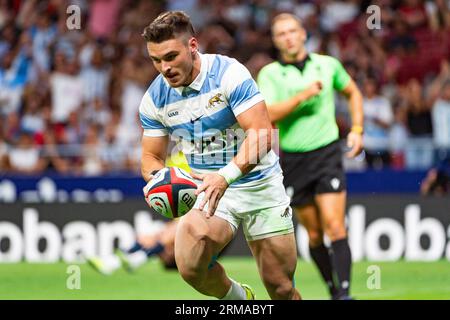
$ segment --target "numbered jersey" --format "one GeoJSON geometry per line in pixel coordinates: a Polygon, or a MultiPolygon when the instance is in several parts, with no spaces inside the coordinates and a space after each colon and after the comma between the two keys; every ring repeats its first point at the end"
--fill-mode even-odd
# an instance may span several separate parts
{"type": "MultiPolygon", "coordinates": [[[[202,173],[216,171],[230,162],[237,153],[245,137],[245,133],[240,127],[236,119],[237,116],[263,100],[255,82],[246,68],[235,59],[220,55],[208,54],[200,54],[201,62],[201,70],[196,79],[187,87],[171,88],[167,82],[161,74],[152,83],[142,99],[139,111],[141,121],[145,136],[153,137],[169,135],[180,145],[192,170],[202,173]]],[[[271,150],[251,172],[232,185],[252,184],[281,172],[277,155],[271,150]]]]}

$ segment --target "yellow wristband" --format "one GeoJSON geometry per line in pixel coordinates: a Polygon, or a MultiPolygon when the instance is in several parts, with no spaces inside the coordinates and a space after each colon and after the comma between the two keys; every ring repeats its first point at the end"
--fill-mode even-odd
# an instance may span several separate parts
{"type": "Polygon", "coordinates": [[[362,134],[364,130],[363,131],[363,127],[358,125],[354,125],[353,127],[352,125],[351,132],[352,132],[360,134],[362,134]]]}

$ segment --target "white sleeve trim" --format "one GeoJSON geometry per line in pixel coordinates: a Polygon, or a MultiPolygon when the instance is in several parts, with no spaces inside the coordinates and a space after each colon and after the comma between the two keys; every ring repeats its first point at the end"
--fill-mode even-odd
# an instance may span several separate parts
{"type": "Polygon", "coordinates": [[[232,63],[225,72],[223,76],[221,85],[227,90],[228,94],[230,94],[241,84],[245,81],[252,78],[251,74],[245,66],[240,63],[236,61],[236,62],[232,63]]]}
{"type": "Polygon", "coordinates": [[[168,135],[168,131],[165,129],[144,129],[143,135],[149,137],[159,137],[166,136],[168,135]]]}
{"type": "Polygon", "coordinates": [[[147,92],[143,95],[139,108],[139,112],[143,114],[147,117],[151,119],[156,120],[156,116],[154,112],[156,108],[148,92],[147,92]]]}
{"type": "Polygon", "coordinates": [[[233,112],[236,118],[239,114],[240,114],[244,112],[254,106],[258,103],[264,100],[263,96],[259,93],[258,93],[250,99],[241,104],[237,107],[233,109],[233,112]]]}

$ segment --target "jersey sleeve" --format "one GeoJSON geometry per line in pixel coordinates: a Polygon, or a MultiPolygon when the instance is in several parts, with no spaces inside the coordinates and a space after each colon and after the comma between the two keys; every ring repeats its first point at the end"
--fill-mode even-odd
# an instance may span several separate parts
{"type": "Polygon", "coordinates": [[[260,102],[264,100],[260,92],[256,83],[247,68],[235,60],[228,68],[224,74],[222,81],[222,85],[224,86],[228,103],[235,116],[237,116],[260,102]]]}
{"type": "Polygon", "coordinates": [[[139,114],[141,125],[144,130],[143,134],[144,136],[153,137],[165,136],[168,135],[168,131],[166,127],[158,120],[156,113],[156,108],[148,92],[146,92],[143,97],[140,104],[139,110],[139,114]]]}
{"type": "Polygon", "coordinates": [[[333,58],[332,58],[334,66],[333,82],[333,86],[336,90],[341,91],[349,84],[351,78],[343,66],[337,59],[333,58]]]}
{"type": "Polygon", "coordinates": [[[261,93],[262,94],[267,105],[269,105],[277,102],[277,95],[278,97],[277,90],[278,86],[276,84],[270,76],[270,71],[269,73],[267,69],[263,68],[259,73],[257,79],[257,83],[261,93]]]}

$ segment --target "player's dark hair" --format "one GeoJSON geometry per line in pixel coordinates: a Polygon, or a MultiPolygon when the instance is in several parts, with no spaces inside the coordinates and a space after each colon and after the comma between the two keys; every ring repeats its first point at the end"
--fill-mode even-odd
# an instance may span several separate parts
{"type": "Polygon", "coordinates": [[[162,42],[176,37],[181,34],[187,34],[191,36],[195,35],[194,29],[188,15],[182,11],[169,11],[161,14],[152,22],[144,30],[142,35],[147,42],[161,43],[162,42]]]}

